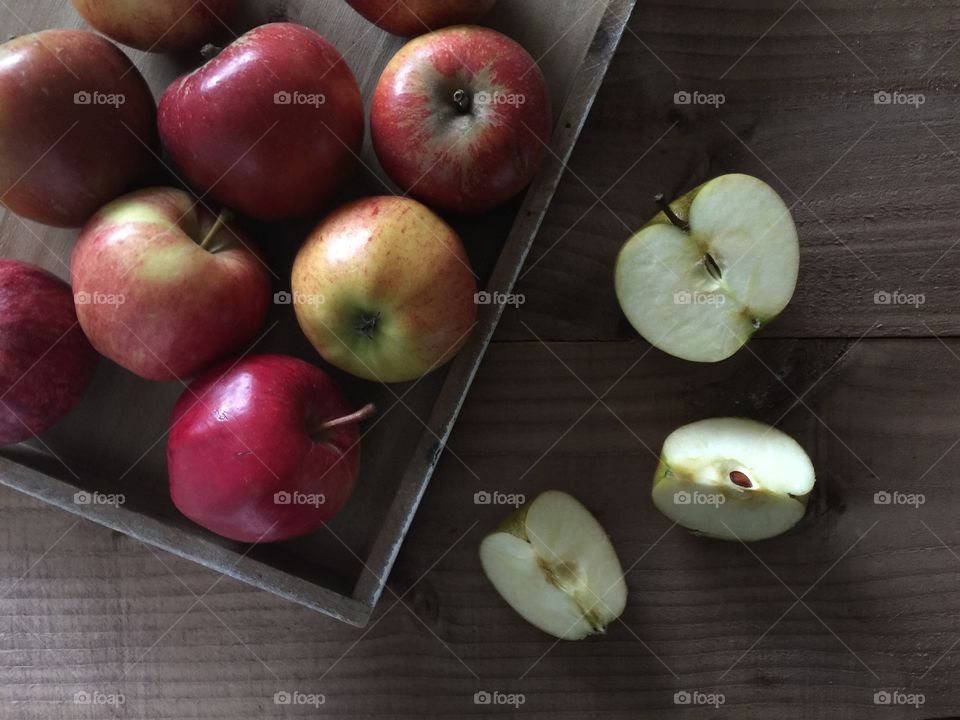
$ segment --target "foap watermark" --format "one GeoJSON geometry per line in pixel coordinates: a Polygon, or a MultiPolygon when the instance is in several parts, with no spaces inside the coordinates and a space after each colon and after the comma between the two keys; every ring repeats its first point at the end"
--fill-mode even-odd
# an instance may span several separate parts
{"type": "Polygon", "coordinates": [[[306,106],[311,106],[318,108],[326,103],[326,98],[324,94],[318,93],[305,93],[298,91],[277,91],[274,96],[274,105],[281,105],[306,106]]]}
{"type": "Polygon", "coordinates": [[[874,105],[908,105],[917,108],[926,102],[926,96],[922,93],[906,93],[899,91],[880,90],[874,93],[874,105]]]}
{"type": "Polygon", "coordinates": [[[92,705],[121,706],[125,704],[125,695],[118,692],[114,693],[97,690],[82,690],[74,693],[73,698],[73,703],[79,705],[92,705]]]}
{"type": "Polygon", "coordinates": [[[725,103],[725,96],[720,93],[704,93],[696,90],[690,91],[682,90],[674,93],[674,104],[679,105],[705,105],[717,108],[725,103]]]}
{"type": "Polygon", "coordinates": [[[709,505],[718,506],[724,504],[726,500],[725,496],[721,493],[706,493],[698,491],[691,491],[681,490],[675,492],[673,498],[674,504],[679,505],[709,505]]]}
{"type": "Polygon", "coordinates": [[[673,697],[673,701],[675,705],[684,705],[711,706],[717,709],[725,703],[725,696],[721,693],[708,693],[697,690],[682,690],[675,693],[673,697]]]}
{"type": "Polygon", "coordinates": [[[116,93],[105,93],[98,91],[79,91],[74,94],[74,104],[86,106],[111,106],[118,108],[126,103],[126,99],[124,94],[116,93]]]}
{"type": "Polygon", "coordinates": [[[899,288],[893,291],[879,290],[874,293],[874,304],[879,305],[911,306],[918,308],[925,304],[925,294],[921,293],[908,293],[902,292],[899,288]]]}
{"type": "Polygon", "coordinates": [[[274,503],[277,505],[290,505],[318,507],[325,504],[325,495],[321,493],[305,493],[298,491],[291,492],[283,491],[279,491],[274,494],[274,503]]]}
{"type": "Polygon", "coordinates": [[[681,305],[723,305],[726,301],[725,295],[718,293],[709,293],[682,291],[678,291],[674,293],[674,304],[681,305]]]}
{"type": "Polygon", "coordinates": [[[905,493],[897,491],[878,491],[873,495],[874,504],[881,505],[905,505],[917,508],[921,505],[925,504],[925,495],[921,493],[905,493]]]}
{"type": "Polygon", "coordinates": [[[72,498],[75,505],[95,505],[118,506],[125,504],[125,495],[121,493],[106,493],[83,491],[77,491],[72,498]]]}
{"type": "Polygon", "coordinates": [[[499,105],[506,105],[516,107],[523,106],[526,102],[526,98],[524,94],[510,93],[505,93],[500,91],[492,92],[482,92],[476,94],[473,99],[473,103],[478,106],[499,105]]]}
{"type": "Polygon", "coordinates": [[[326,698],[324,694],[318,693],[305,693],[297,690],[291,691],[283,691],[275,692],[273,700],[275,705],[311,706],[317,708],[326,703],[326,698]]]}
{"type": "Polygon", "coordinates": [[[80,291],[74,294],[75,304],[80,305],[95,305],[118,306],[125,304],[126,299],[124,294],[115,294],[109,293],[80,291]]]}
{"type": "Polygon", "coordinates": [[[918,708],[925,703],[925,695],[921,693],[907,693],[896,690],[879,690],[873,694],[873,701],[875,705],[892,706],[910,706],[918,708]]]}
{"type": "Polygon", "coordinates": [[[325,304],[325,296],[321,294],[293,293],[286,291],[281,291],[274,294],[274,303],[278,305],[321,305],[325,304]]]}
{"type": "Polygon", "coordinates": [[[521,493],[505,493],[498,491],[489,491],[483,490],[474,493],[474,504],[479,505],[501,505],[519,507],[525,503],[525,495],[521,493]]]}
{"type": "Polygon", "coordinates": [[[475,705],[486,705],[511,706],[516,709],[525,704],[525,695],[521,693],[505,693],[497,690],[491,691],[482,690],[475,693],[473,697],[473,701],[475,705]]]}
{"type": "Polygon", "coordinates": [[[485,291],[475,292],[474,299],[476,305],[496,305],[511,306],[518,308],[525,303],[525,298],[524,294],[504,293],[497,291],[491,292],[485,291]]]}

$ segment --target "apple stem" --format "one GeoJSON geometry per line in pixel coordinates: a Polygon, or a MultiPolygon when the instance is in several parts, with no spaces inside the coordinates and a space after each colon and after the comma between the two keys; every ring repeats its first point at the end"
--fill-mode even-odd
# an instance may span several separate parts
{"type": "Polygon", "coordinates": [[[213,59],[223,51],[223,47],[216,45],[212,43],[208,43],[201,48],[200,53],[204,60],[209,61],[213,59]]]}
{"type": "Polygon", "coordinates": [[[470,94],[462,89],[457,89],[453,94],[453,102],[458,111],[462,114],[467,114],[471,111],[472,101],[470,94]]]}
{"type": "Polygon", "coordinates": [[[671,223],[672,224],[685,232],[689,232],[690,228],[689,223],[681,219],[675,214],[670,205],[665,199],[663,193],[658,193],[654,198],[655,202],[671,223]]]}
{"type": "Polygon", "coordinates": [[[369,403],[353,413],[321,423],[317,429],[321,432],[326,432],[340,426],[362,422],[372,416],[376,411],[375,404],[369,403]]]}
{"type": "Polygon", "coordinates": [[[232,217],[232,213],[226,209],[222,209],[218,215],[215,222],[205,236],[200,244],[201,247],[209,252],[212,252],[210,244],[213,239],[224,226],[232,217]]]}

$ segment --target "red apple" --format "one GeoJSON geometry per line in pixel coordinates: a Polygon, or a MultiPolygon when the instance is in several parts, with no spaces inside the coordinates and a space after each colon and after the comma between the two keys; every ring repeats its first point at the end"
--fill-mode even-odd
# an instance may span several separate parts
{"type": "Polygon", "coordinates": [[[40,268],[9,259],[0,259],[0,444],[16,443],[40,434],[53,425],[78,402],[93,374],[97,357],[78,325],[72,291],[66,283],[40,268]]]}
{"type": "Polygon", "coordinates": [[[92,26],[115,41],[140,50],[156,52],[175,52],[197,49],[229,28],[225,23],[239,4],[238,0],[73,0],[73,4],[79,14],[92,26]]]}
{"type": "Polygon", "coordinates": [[[172,159],[190,183],[236,211],[265,221],[309,215],[323,208],[352,170],[364,136],[363,104],[358,85],[345,61],[332,45],[314,31],[295,24],[279,23],[260,26],[241,37],[201,68],[175,82],[161,98],[159,113],[160,135],[172,159]]]}
{"type": "Polygon", "coordinates": [[[552,125],[551,105],[545,80],[535,61],[519,44],[495,31],[473,26],[456,26],[424,35],[408,43],[394,56],[380,78],[372,99],[371,128],[375,151],[385,171],[406,192],[432,206],[454,212],[475,213],[491,209],[521,192],[534,177],[548,146],[552,125]]]}
{"type": "Polygon", "coordinates": [[[185,191],[167,188],[153,188],[126,195],[103,208],[85,225],[74,250],[71,269],[79,320],[90,341],[102,354],[139,376],[155,381],[187,378],[225,356],[242,350],[263,325],[270,301],[270,276],[250,242],[234,227],[201,206],[185,191]]]}
{"type": "Polygon", "coordinates": [[[16,38],[0,46],[0,154],[0,201],[16,214],[49,225],[74,228],[83,224],[94,212],[142,178],[154,165],[151,149],[156,143],[155,104],[144,78],[116,46],[93,33],[77,30],[49,30],[16,38]]]}
{"type": "Polygon", "coordinates": [[[360,452],[357,424],[372,412],[372,405],[355,413],[330,377],[318,368],[295,358],[277,355],[260,355],[223,363],[197,379],[176,403],[167,451],[171,497],[178,509],[191,520],[220,535],[243,542],[271,542],[299,536],[319,528],[342,508],[352,491],[357,476],[360,452]]]}
{"type": "Polygon", "coordinates": [[[294,263],[292,278],[293,302],[299,323],[312,344],[328,362],[359,377],[384,382],[399,382],[415,379],[449,361],[465,343],[476,320],[476,279],[461,241],[453,229],[422,204],[407,198],[389,196],[360,199],[335,211],[318,225],[301,249],[294,263]]]}
{"type": "Polygon", "coordinates": [[[368,20],[386,31],[399,36],[410,37],[450,25],[475,23],[490,10],[497,0],[404,0],[400,3],[395,0],[346,0],[354,9],[368,20]]]}

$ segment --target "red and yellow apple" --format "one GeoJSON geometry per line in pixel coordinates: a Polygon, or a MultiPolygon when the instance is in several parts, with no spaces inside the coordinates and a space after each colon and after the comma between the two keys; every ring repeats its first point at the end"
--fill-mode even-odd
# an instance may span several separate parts
{"type": "Polygon", "coordinates": [[[98,357],[78,326],[71,289],[65,282],[40,268],[10,259],[0,259],[0,444],[17,443],[42,433],[53,425],[79,401],[93,374],[98,357]]]}
{"type": "Polygon", "coordinates": [[[233,226],[209,211],[183,190],[154,187],[127,195],[102,208],[83,229],[74,251],[71,268],[79,321],[92,344],[105,356],[139,376],[153,380],[185,379],[208,367],[214,361],[243,349],[254,337],[264,322],[270,300],[270,275],[250,242],[233,226]]]}
{"type": "Polygon", "coordinates": [[[531,182],[548,148],[552,126],[552,109],[545,80],[534,59],[515,41],[493,30],[474,26],[456,26],[421,36],[404,46],[387,65],[375,89],[371,109],[371,130],[375,152],[386,173],[407,193],[430,206],[453,212],[478,213],[500,205],[522,191],[531,182]]]}
{"type": "Polygon", "coordinates": [[[361,378],[386,382],[413,380],[449,361],[465,342],[476,319],[476,280],[461,240],[450,226],[422,204],[407,198],[388,196],[361,199],[338,209],[324,219],[308,238],[295,260],[292,277],[293,302],[300,326],[319,353],[330,363],[361,378]]]}
{"type": "Polygon", "coordinates": [[[228,29],[225,23],[240,4],[239,0],[73,0],[73,4],[78,13],[92,26],[115,41],[140,50],[160,53],[193,50],[214,39],[228,29]]]}
{"type": "Polygon", "coordinates": [[[346,0],[350,5],[365,18],[382,29],[395,35],[410,37],[451,25],[476,23],[495,5],[496,0],[404,0],[400,3],[396,0],[346,0]]]}
{"type": "Polygon", "coordinates": [[[194,187],[244,215],[265,221],[305,216],[323,209],[353,169],[364,137],[363,103],[357,82],[340,53],[320,35],[306,27],[289,23],[275,23],[258,27],[242,36],[202,67],[176,81],[162,97],[159,109],[159,128],[162,141],[177,168],[194,187]]]}
{"type": "Polygon", "coordinates": [[[78,30],[49,30],[20,37],[0,45],[0,160],[0,201],[10,210],[23,217],[52,226],[79,227],[102,206],[124,192],[148,173],[155,163],[150,149],[156,144],[156,107],[147,83],[125,55],[113,44],[94,33],[78,30]]]}
{"type": "Polygon", "coordinates": [[[197,524],[228,538],[244,542],[271,542],[297,537],[319,528],[339,511],[350,496],[357,477],[360,452],[357,424],[372,412],[372,405],[355,412],[332,380],[325,372],[299,359],[277,355],[261,355],[225,362],[198,378],[182,395],[175,407],[167,451],[171,497],[178,509],[197,524]]]}

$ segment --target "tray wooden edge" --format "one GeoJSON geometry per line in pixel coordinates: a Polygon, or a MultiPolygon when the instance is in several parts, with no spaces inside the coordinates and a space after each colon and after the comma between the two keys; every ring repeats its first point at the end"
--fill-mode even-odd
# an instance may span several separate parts
{"type": "MultiPolygon", "coordinates": [[[[474,334],[454,361],[437,398],[411,464],[407,469],[350,597],[289,574],[248,556],[249,548],[243,552],[192,536],[180,535],[177,543],[170,542],[166,524],[121,506],[74,503],[75,485],[0,455],[0,484],[190,561],[356,627],[366,626],[386,585],[386,581],[504,309],[500,304],[482,306],[474,334]]],[[[488,290],[506,293],[514,286],[579,137],[637,0],[609,0],[591,43],[576,73],[563,109],[557,117],[551,153],[529,189],[488,283],[488,290]]]]}

